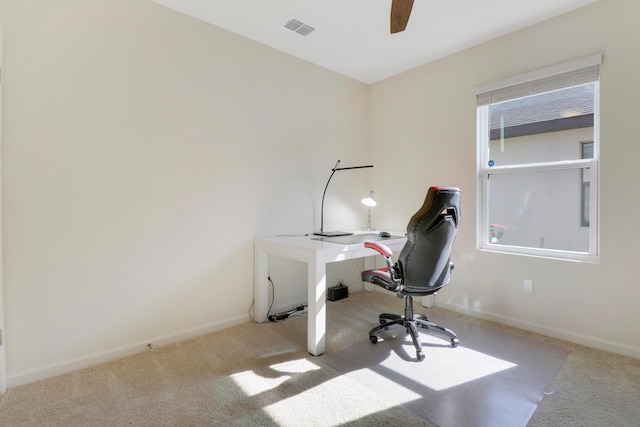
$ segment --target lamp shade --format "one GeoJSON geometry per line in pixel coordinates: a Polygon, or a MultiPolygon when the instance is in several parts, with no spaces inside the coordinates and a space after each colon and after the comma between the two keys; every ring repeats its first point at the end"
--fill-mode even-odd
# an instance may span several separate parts
{"type": "Polygon", "coordinates": [[[375,192],[371,189],[368,194],[360,200],[364,205],[369,207],[373,207],[377,205],[377,202],[375,198],[375,192]]]}

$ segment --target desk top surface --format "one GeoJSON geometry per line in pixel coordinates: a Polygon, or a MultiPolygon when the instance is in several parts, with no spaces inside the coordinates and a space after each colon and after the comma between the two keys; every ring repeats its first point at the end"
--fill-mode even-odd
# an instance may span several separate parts
{"type": "Polygon", "coordinates": [[[389,237],[382,237],[377,233],[365,233],[363,234],[355,234],[343,236],[337,236],[325,237],[321,236],[313,237],[310,239],[325,242],[335,243],[345,245],[360,243],[376,241],[384,242],[384,241],[396,239],[402,239],[406,237],[402,235],[392,235],[389,237]]]}
{"type": "Polygon", "coordinates": [[[377,241],[392,246],[403,245],[406,240],[403,232],[390,232],[391,237],[387,238],[380,237],[378,233],[357,231],[352,235],[344,236],[326,237],[311,235],[282,235],[258,238],[254,241],[257,246],[265,249],[278,247],[282,248],[286,247],[290,247],[291,249],[315,251],[350,251],[362,248],[365,241],[377,241]]]}

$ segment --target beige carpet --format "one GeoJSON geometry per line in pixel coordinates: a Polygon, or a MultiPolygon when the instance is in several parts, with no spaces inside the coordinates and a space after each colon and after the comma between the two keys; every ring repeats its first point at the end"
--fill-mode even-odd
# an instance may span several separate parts
{"type": "MultiPolygon", "coordinates": [[[[364,426],[430,426],[434,425],[389,399],[383,390],[373,390],[327,365],[325,359],[334,353],[362,340],[380,312],[395,312],[402,309],[402,301],[381,293],[353,293],[349,298],[328,304],[327,355],[319,357],[309,356],[306,351],[306,316],[292,317],[281,323],[247,324],[117,361],[12,389],[0,398],[0,426],[364,426]]],[[[545,397],[529,422],[529,426],[635,426],[640,418],[640,360],[629,358],[560,342],[569,349],[569,354],[545,397]]],[[[441,313],[480,325],[486,323],[436,309],[430,309],[434,319],[441,313]]],[[[543,341],[556,341],[524,333],[543,341]]],[[[516,332],[508,328],[494,326],[505,331],[516,332]]]]}

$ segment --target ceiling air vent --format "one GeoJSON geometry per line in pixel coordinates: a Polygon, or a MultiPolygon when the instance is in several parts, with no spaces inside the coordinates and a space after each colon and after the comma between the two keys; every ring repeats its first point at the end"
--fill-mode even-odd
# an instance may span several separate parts
{"type": "Polygon", "coordinates": [[[315,30],[315,28],[295,18],[291,18],[285,22],[284,27],[295,32],[304,36],[308,35],[315,30]]]}

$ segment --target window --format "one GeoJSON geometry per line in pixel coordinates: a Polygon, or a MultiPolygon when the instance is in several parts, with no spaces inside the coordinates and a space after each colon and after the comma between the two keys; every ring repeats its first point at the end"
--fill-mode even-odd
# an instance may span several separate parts
{"type": "Polygon", "coordinates": [[[478,159],[478,248],[487,250],[574,260],[597,261],[597,249],[598,151],[598,134],[599,66],[602,58],[598,55],[487,86],[478,91],[477,123],[478,159]]]}

